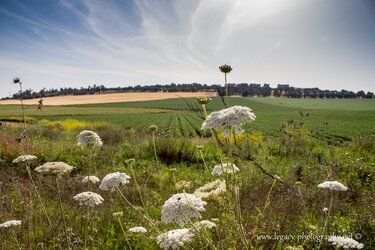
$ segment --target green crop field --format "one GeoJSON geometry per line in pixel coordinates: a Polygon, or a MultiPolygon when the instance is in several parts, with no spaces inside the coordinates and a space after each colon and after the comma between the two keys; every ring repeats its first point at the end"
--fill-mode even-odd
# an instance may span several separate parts
{"type": "MultiPolygon", "coordinates": [[[[225,100],[228,106],[240,105],[252,108],[257,117],[255,122],[245,127],[248,132],[256,131],[275,136],[279,135],[280,126],[287,121],[303,122],[306,127],[316,131],[320,131],[328,137],[347,138],[375,133],[375,100],[359,99],[354,100],[350,99],[297,99],[275,98],[251,98],[233,97],[225,100]]],[[[55,121],[67,119],[74,119],[86,121],[106,121],[116,123],[126,128],[145,129],[152,124],[157,124],[159,128],[181,133],[195,135],[201,133],[200,127],[203,119],[195,112],[190,110],[191,106],[201,108],[196,105],[195,99],[181,99],[176,99],[136,102],[64,106],[56,107],[50,106],[44,107],[42,111],[38,110],[35,106],[28,107],[27,116],[38,120],[45,119],[55,121]]],[[[5,118],[11,116],[21,117],[20,106],[0,106],[0,117],[5,118]]],[[[225,108],[221,98],[217,97],[207,105],[208,113],[225,108]]]]}

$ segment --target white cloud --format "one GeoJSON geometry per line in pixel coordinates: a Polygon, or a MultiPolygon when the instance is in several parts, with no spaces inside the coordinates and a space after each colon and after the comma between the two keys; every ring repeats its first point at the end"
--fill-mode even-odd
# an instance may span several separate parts
{"type": "MultiPolygon", "coordinates": [[[[163,0],[136,0],[133,5],[120,6],[119,2],[87,0],[78,2],[67,0],[60,0],[58,8],[78,20],[75,26],[67,27],[51,20],[42,20],[38,17],[24,17],[3,9],[0,13],[24,22],[25,27],[29,27],[39,39],[30,39],[29,34],[17,33],[13,44],[0,49],[0,79],[2,87],[0,95],[7,95],[9,90],[15,92],[12,85],[7,85],[15,75],[24,78],[25,87],[30,86],[34,89],[58,87],[62,84],[80,87],[85,84],[102,83],[107,85],[184,82],[221,83],[223,78],[217,67],[222,64],[231,64],[234,69],[229,77],[230,82],[243,82],[304,83],[307,87],[321,82],[322,88],[337,88],[350,83],[345,78],[345,74],[340,77],[340,81],[334,81],[327,68],[337,72],[347,67],[343,61],[336,63],[335,56],[330,51],[342,52],[349,48],[330,47],[338,41],[325,26],[312,30],[310,20],[304,17],[305,13],[319,10],[313,6],[314,1],[281,0],[202,0],[181,0],[177,1],[163,0]],[[301,21],[302,28],[296,21],[301,21]]],[[[375,75],[365,69],[347,78],[352,80],[361,73],[359,78],[365,80],[375,75]]],[[[371,91],[370,83],[359,87],[371,91]]],[[[356,91],[357,85],[346,85],[356,91]]],[[[10,33],[0,35],[4,39],[10,33]]],[[[362,57],[356,60],[361,63],[362,57]]]]}

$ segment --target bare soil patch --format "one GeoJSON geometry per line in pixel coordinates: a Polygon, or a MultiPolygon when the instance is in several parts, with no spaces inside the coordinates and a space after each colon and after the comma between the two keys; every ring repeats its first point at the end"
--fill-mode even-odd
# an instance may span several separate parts
{"type": "MultiPolygon", "coordinates": [[[[83,95],[75,95],[63,96],[49,97],[43,98],[43,105],[54,106],[67,105],[90,104],[104,103],[127,102],[132,102],[154,100],[172,99],[181,97],[186,98],[190,97],[207,96],[217,96],[216,92],[137,92],[131,93],[115,93],[105,94],[83,95]]],[[[42,98],[35,99],[24,100],[24,104],[29,105],[38,105],[38,101],[42,98]]],[[[0,100],[0,104],[20,104],[20,100],[0,100]]]]}

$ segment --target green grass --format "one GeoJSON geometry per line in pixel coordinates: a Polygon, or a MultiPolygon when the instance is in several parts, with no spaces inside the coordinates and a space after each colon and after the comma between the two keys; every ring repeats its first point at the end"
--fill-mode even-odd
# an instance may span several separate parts
{"type": "MultiPolygon", "coordinates": [[[[257,116],[256,121],[245,127],[248,132],[257,131],[278,137],[281,125],[288,120],[303,121],[306,127],[315,131],[322,130],[325,135],[332,137],[346,138],[375,134],[375,100],[359,99],[297,99],[275,98],[251,98],[233,97],[226,100],[228,106],[239,105],[251,107],[257,116]],[[309,116],[300,116],[301,111],[309,116]]],[[[100,104],[80,105],[56,107],[45,107],[41,112],[34,107],[28,108],[27,115],[38,119],[59,120],[72,118],[87,121],[100,121],[104,119],[109,122],[117,123],[127,128],[146,129],[152,124],[157,125],[160,129],[180,132],[194,135],[203,133],[200,129],[203,120],[195,112],[189,111],[188,104],[195,106],[195,99],[190,98],[186,99],[174,99],[138,102],[100,104]]],[[[21,111],[18,106],[0,106],[0,117],[21,115],[21,111]]],[[[207,105],[208,112],[225,108],[221,98],[217,97],[207,105]]]]}
{"type": "MultiPolygon", "coordinates": [[[[29,107],[26,114],[36,121],[28,126],[29,144],[24,139],[20,144],[15,141],[22,131],[22,124],[15,126],[0,126],[0,223],[12,219],[22,220],[22,226],[0,230],[0,249],[18,249],[15,238],[23,248],[37,249],[42,243],[45,249],[67,248],[56,188],[53,177],[32,172],[33,178],[53,225],[49,227],[41,205],[38,201],[24,164],[15,165],[11,162],[19,155],[27,153],[37,156],[36,161],[29,164],[32,169],[48,161],[62,161],[76,167],[71,173],[59,179],[65,220],[70,231],[74,249],[86,249],[82,240],[89,234],[87,249],[126,249],[129,243],[133,249],[159,249],[155,238],[161,233],[178,228],[176,224],[167,224],[161,221],[161,212],[165,201],[174,194],[182,192],[192,193],[198,188],[218,178],[226,179],[228,191],[212,200],[207,200],[206,211],[202,212],[202,219],[215,221],[217,228],[208,231],[205,239],[198,234],[190,244],[190,249],[211,249],[207,243],[207,238],[219,249],[246,249],[239,235],[239,220],[243,225],[245,236],[254,249],[285,249],[289,246],[303,245],[303,249],[321,249],[321,245],[313,239],[289,241],[263,240],[256,238],[263,235],[304,235],[321,236],[324,227],[323,208],[329,206],[330,192],[317,187],[319,183],[328,180],[338,180],[349,188],[346,192],[336,192],[326,234],[345,235],[360,234],[361,238],[357,240],[365,245],[365,249],[375,249],[375,159],[374,110],[368,108],[358,109],[358,105],[351,109],[348,101],[346,110],[336,108],[306,109],[292,107],[295,100],[281,100],[285,105],[274,103],[270,100],[254,98],[230,98],[229,105],[243,105],[251,107],[257,116],[256,121],[246,126],[247,133],[236,137],[236,147],[227,140],[217,144],[214,137],[197,137],[190,134],[201,133],[200,128],[202,121],[195,113],[187,110],[185,101],[179,99],[147,102],[55,107],[46,107],[42,112],[29,107]],[[120,188],[125,196],[137,209],[131,208],[118,193],[100,190],[97,184],[88,186],[81,183],[83,176],[94,175],[102,178],[109,173],[117,171],[132,175],[130,182],[120,188]],[[101,150],[83,149],[77,146],[76,135],[84,129],[94,130],[103,139],[101,150]],[[96,192],[104,198],[104,202],[90,211],[73,200],[74,195],[89,190],[96,192]],[[211,175],[212,168],[221,162],[233,161],[240,170],[236,175],[220,177],[211,175]],[[125,230],[135,226],[145,226],[149,231],[146,235],[123,234],[118,222],[111,214],[117,212],[124,212],[121,220],[125,230]],[[174,133],[157,133],[156,138],[156,153],[160,163],[156,166],[151,133],[144,132],[150,124],[175,131],[174,133]],[[177,181],[190,181],[192,186],[184,190],[175,190],[177,181]],[[133,177],[131,167],[123,163],[130,158],[135,158],[133,177]],[[326,137],[320,137],[304,127],[316,131],[323,128],[326,137]],[[295,120],[286,125],[283,133],[279,131],[282,124],[291,119],[295,120]],[[151,218],[157,229],[144,219],[145,214],[151,218]],[[202,146],[203,160],[197,146],[202,146]],[[350,136],[359,136],[355,139],[346,141],[350,136]],[[301,128],[299,124],[302,120],[306,123],[301,128]],[[54,122],[64,120],[66,124],[54,122]],[[331,143],[340,139],[342,143],[331,143]],[[144,208],[139,193],[144,201],[144,208]]],[[[1,117],[22,116],[18,106],[0,106],[1,117]]],[[[209,112],[224,108],[219,98],[215,98],[208,106],[209,112]]],[[[328,242],[324,241],[323,249],[334,249],[328,242]]],[[[301,106],[310,106],[300,99],[301,106]]]]}

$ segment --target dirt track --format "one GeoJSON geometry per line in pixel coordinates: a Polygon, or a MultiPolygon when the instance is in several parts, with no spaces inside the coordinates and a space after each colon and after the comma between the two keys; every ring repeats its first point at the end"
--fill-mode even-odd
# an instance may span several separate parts
{"type": "MultiPolygon", "coordinates": [[[[117,93],[105,94],[66,96],[62,96],[42,98],[43,100],[43,105],[57,106],[64,105],[88,104],[103,103],[128,102],[169,99],[182,97],[187,98],[187,97],[210,96],[216,96],[216,92],[172,92],[168,93],[158,92],[138,92],[136,93],[117,93]]],[[[38,105],[39,98],[37,99],[32,99],[24,100],[24,104],[29,105],[38,105]]],[[[0,100],[0,104],[20,104],[20,100],[0,100]]]]}

